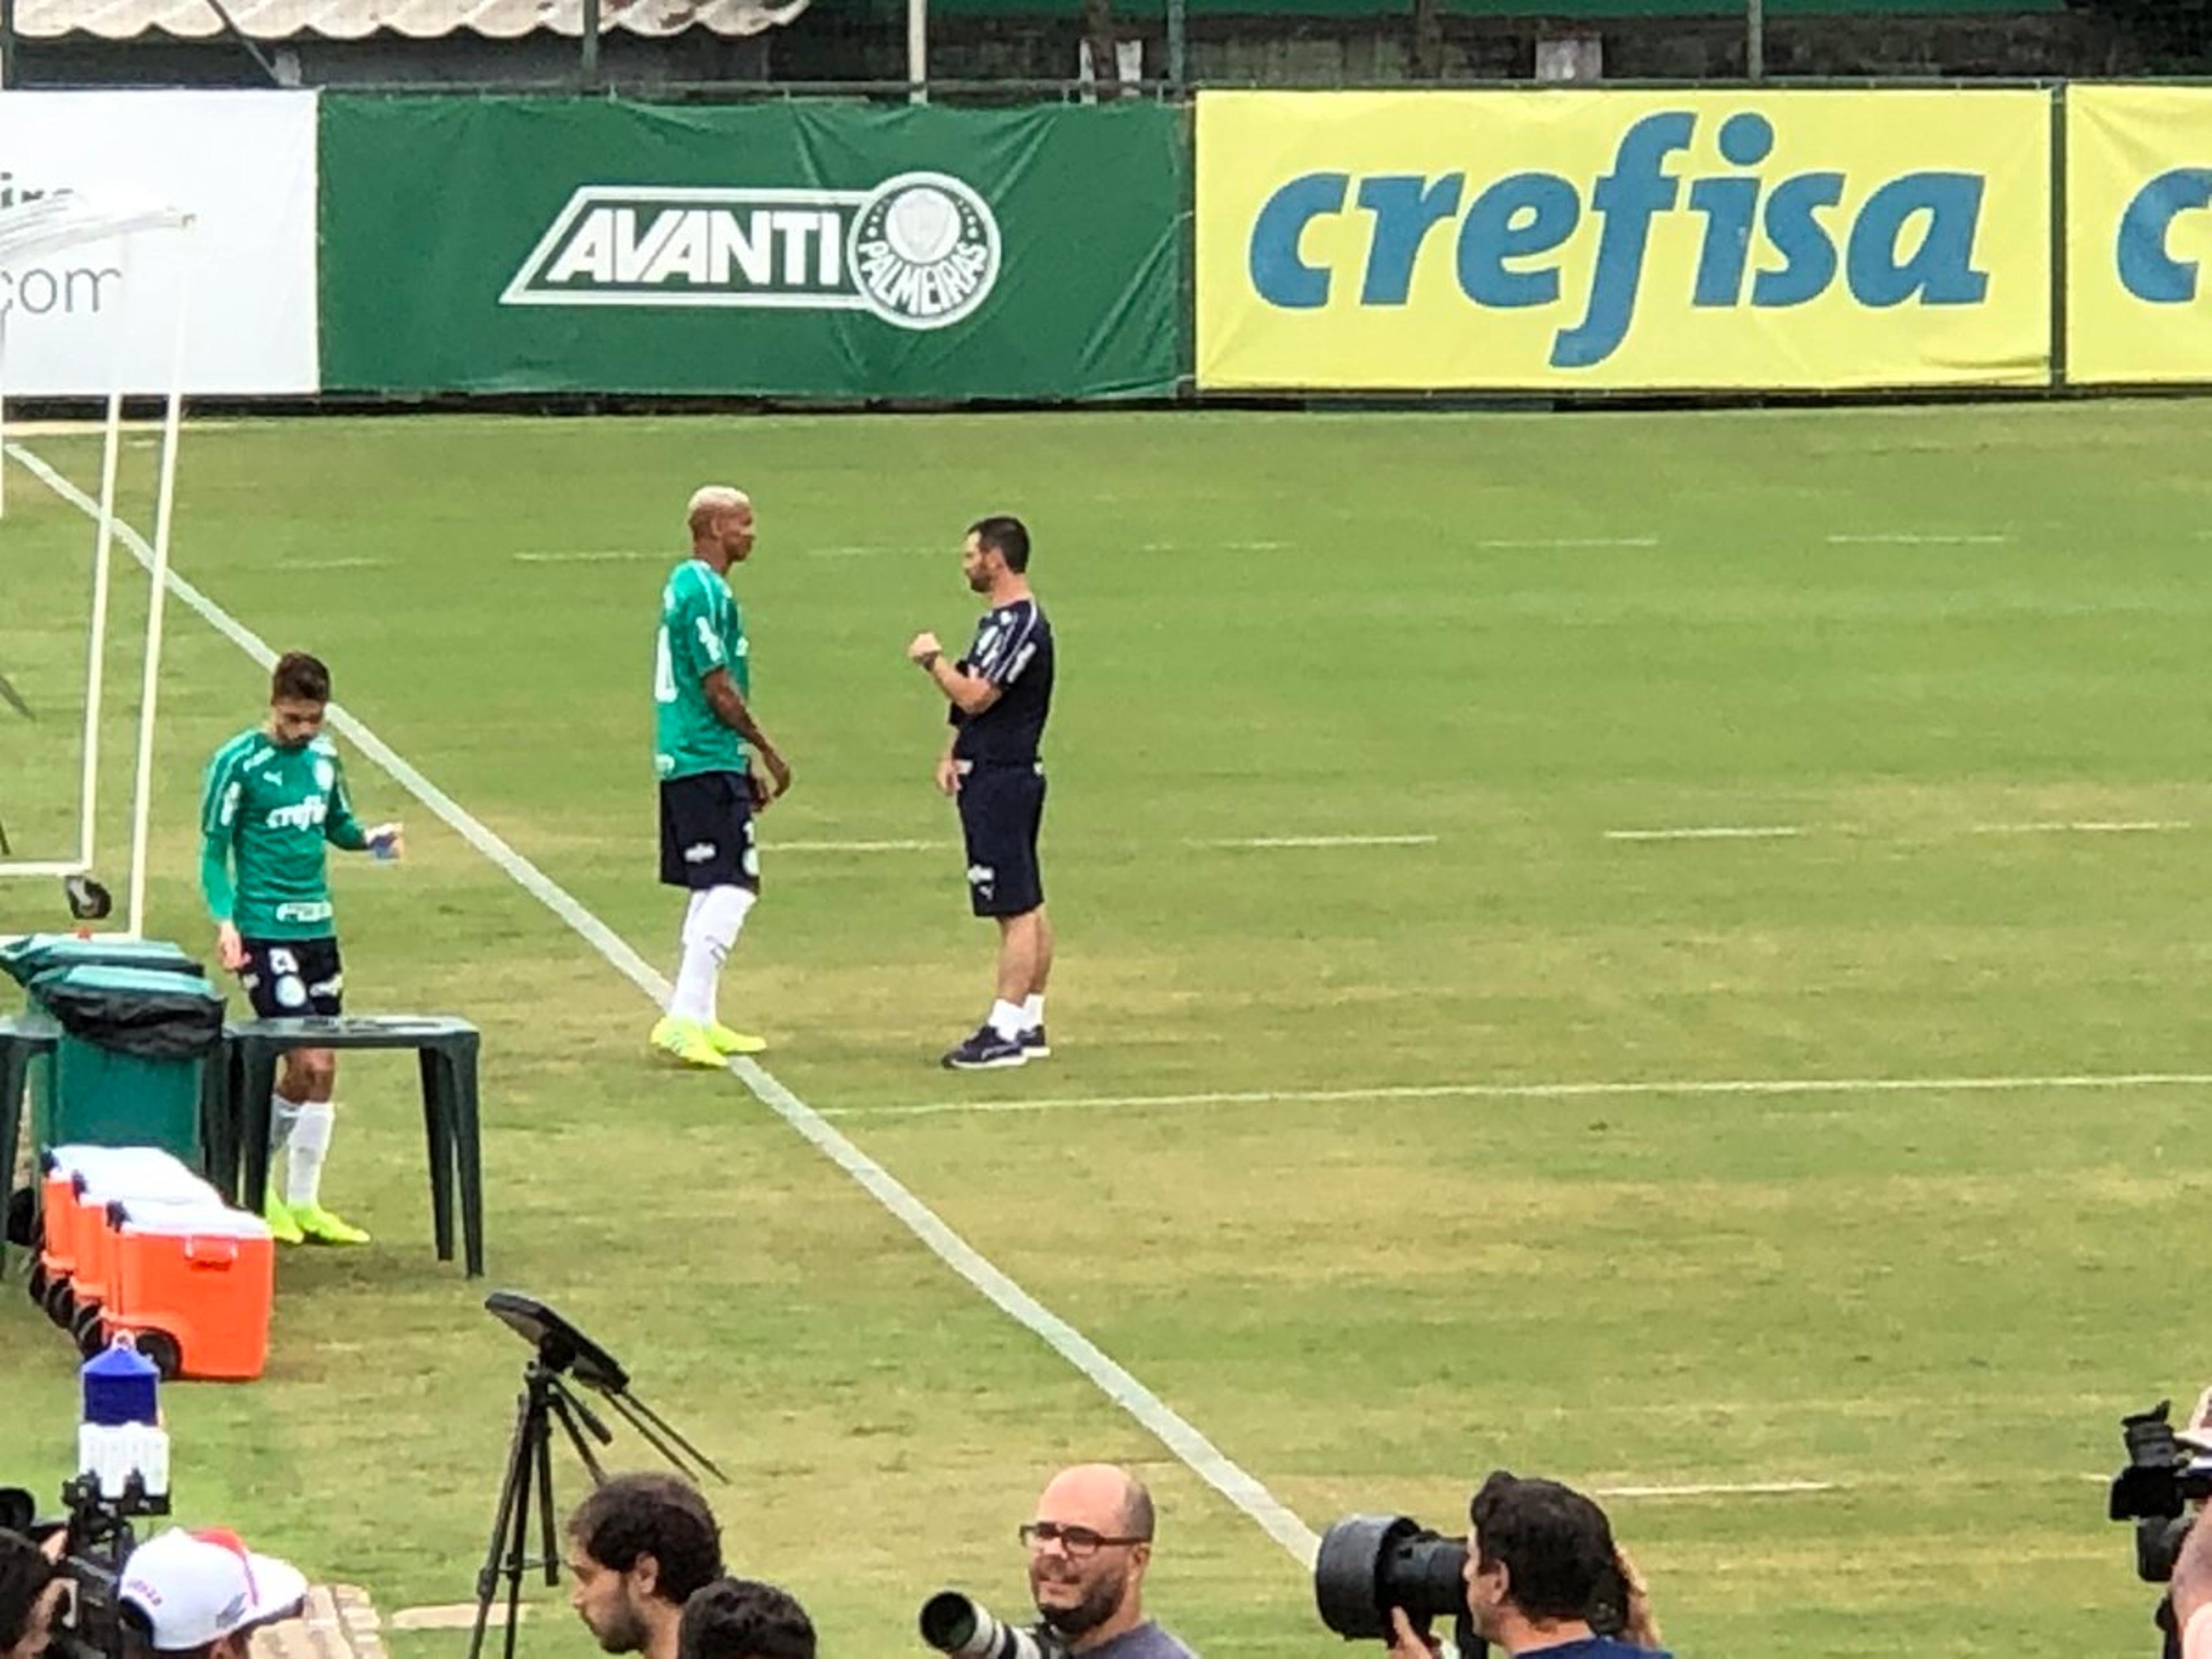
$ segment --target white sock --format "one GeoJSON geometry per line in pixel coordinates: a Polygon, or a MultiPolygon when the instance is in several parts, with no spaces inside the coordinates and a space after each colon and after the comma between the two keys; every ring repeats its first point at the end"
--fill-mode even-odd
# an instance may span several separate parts
{"type": "Polygon", "coordinates": [[[286,1097],[279,1091],[271,1096],[270,1146],[270,1179],[273,1188],[282,1180],[280,1167],[294,1137],[302,1105],[286,1097]]]}
{"type": "Polygon", "coordinates": [[[988,1023],[995,1033],[1002,1038],[1010,1041],[1017,1040],[1024,1028],[1024,1009],[1021,1006],[1000,1000],[994,1001],[989,1015],[988,1023]]]}
{"type": "Polygon", "coordinates": [[[714,1023],[717,1017],[717,995],[720,972],[757,896],[733,884],[724,884],[695,894],[684,933],[684,953],[670,1012],[677,1018],[702,1024],[714,1023]]]}
{"type": "Polygon", "coordinates": [[[309,1103],[300,1107],[289,1146],[286,1186],[286,1202],[295,1206],[319,1205],[319,1180],[334,1130],[334,1109],[331,1103],[309,1103]]]}
{"type": "Polygon", "coordinates": [[[1022,1006],[1023,1030],[1040,1029],[1044,1024],[1044,994],[1034,993],[1026,998],[1022,1006]]]}
{"type": "Polygon", "coordinates": [[[690,894],[685,917],[679,929],[679,954],[675,984],[667,1012],[672,1018],[697,1023],[709,1017],[712,980],[701,977],[702,961],[692,945],[696,921],[705,896],[704,890],[694,890],[690,894]]]}

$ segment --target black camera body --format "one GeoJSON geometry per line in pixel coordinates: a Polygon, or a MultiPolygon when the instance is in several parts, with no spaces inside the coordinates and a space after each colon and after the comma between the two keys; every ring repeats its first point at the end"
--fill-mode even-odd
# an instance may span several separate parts
{"type": "Polygon", "coordinates": [[[96,1478],[83,1474],[62,1488],[64,1519],[40,1520],[32,1494],[21,1488],[0,1488],[0,1527],[43,1544],[58,1534],[64,1540],[59,1570],[68,1587],[56,1620],[49,1652],[58,1659],[135,1659],[147,1652],[143,1626],[125,1610],[118,1595],[125,1565],[137,1545],[133,1521],[170,1513],[167,1497],[149,1498],[135,1472],[120,1497],[103,1497],[96,1478]]]}
{"type": "Polygon", "coordinates": [[[1419,1630],[1440,1619],[1454,1625],[1455,1644],[1462,1659],[1480,1659],[1488,1646],[1475,1630],[1468,1607],[1465,1573],[1468,1553],[1463,1541],[1434,1532],[1407,1516],[1355,1515],[1340,1519],[1324,1534],[1315,1563],[1314,1584],[1317,1613],[1326,1627],[1347,1640],[1392,1640],[1391,1608],[1401,1609],[1419,1630]]]}
{"type": "Polygon", "coordinates": [[[2112,1479],[2108,1498],[2109,1519],[2136,1522],[2136,1572],[2145,1583],[2169,1583],[2183,1543],[2195,1519],[2191,1506],[2212,1498],[2212,1459],[2194,1452],[2180,1441],[2170,1421],[2171,1401],[2162,1401],[2149,1410],[2124,1417],[2121,1427],[2130,1461],[2112,1479]]]}

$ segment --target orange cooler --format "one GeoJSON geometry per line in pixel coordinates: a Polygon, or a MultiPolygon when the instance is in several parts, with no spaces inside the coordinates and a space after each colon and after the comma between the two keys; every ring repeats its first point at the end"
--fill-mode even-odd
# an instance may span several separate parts
{"type": "Polygon", "coordinates": [[[142,1352],[160,1365],[165,1376],[244,1381],[259,1376],[266,1361],[274,1287],[274,1246],[267,1224],[261,1218],[223,1208],[187,1209],[171,1205],[125,1201],[111,1207],[114,1269],[100,1322],[106,1340],[129,1330],[142,1352]]]}
{"type": "Polygon", "coordinates": [[[48,1159],[46,1235],[51,1245],[58,1225],[64,1231],[56,1260],[47,1262],[48,1279],[67,1278],[75,1306],[97,1305],[106,1300],[110,1270],[106,1208],[110,1203],[131,1200],[154,1200],[208,1208],[221,1203],[214,1188],[168,1152],[151,1148],[69,1147],[54,1148],[48,1159]],[[55,1174],[62,1175],[64,1189],[56,1193],[55,1174]]]}

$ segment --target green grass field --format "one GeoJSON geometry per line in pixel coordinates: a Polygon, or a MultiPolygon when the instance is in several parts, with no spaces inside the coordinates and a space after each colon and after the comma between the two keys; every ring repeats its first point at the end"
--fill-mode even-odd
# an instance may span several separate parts
{"type": "MultiPolygon", "coordinates": [[[[186,446],[177,566],[249,629],[328,658],[344,706],[639,951],[670,967],[679,902],[655,884],[648,687],[658,590],[691,487],[726,478],[756,493],[762,544],[736,584],[754,637],[756,706],[798,776],[762,827],[769,884],[724,983],[725,1015],[772,1035],[771,1070],[993,1261],[1141,1379],[1316,1529],[1352,1509],[1406,1509],[1449,1529],[1495,1464],[1611,1490],[1824,1482],[1822,1491],[1613,1498],[1674,1646],[1687,1657],[2148,1652],[2150,1600],[2093,1478],[2118,1461],[2118,1413],[2208,1380],[2190,1297],[2211,1187],[2197,1084],[2032,1081],[2211,1072],[2207,531],[2212,404],[2157,403],[1785,413],[350,420],[209,426],[186,446]],[[972,1078],[933,1068],[988,1000],[989,937],[968,918],[953,823],[927,781],[942,712],[901,652],[918,628],[965,638],[959,532],[997,509],[1027,515],[1061,650],[1046,865],[1061,950],[1047,1065],[972,1078]],[[1579,1091],[1568,1085],[1822,1082],[1826,1089],[1579,1091]],[[1341,836],[1421,838],[1375,847],[1231,844],[1341,836]],[[1623,838],[1685,829],[1795,830],[1759,837],[1623,838]]],[[[1021,1609],[1016,1524],[1056,1463],[1100,1455],[1139,1465],[1162,1501],[1154,1609],[1215,1659],[1328,1653],[1300,1566],[1036,1337],[997,1311],[734,1079],[669,1073],[644,1051],[648,1005],[590,945],[363,758],[354,759],[363,815],[408,819],[410,860],[337,876],[354,1007],[460,1012],[485,1028],[492,1279],[549,1298],[625,1358],[643,1394],[729,1468],[716,1498],[734,1567],[793,1586],[840,1656],[914,1651],[914,1608],[943,1583],[1021,1609]]],[[[419,1128],[403,1062],[348,1064],[328,1193],[380,1236],[374,1252],[287,1255],[267,1378],[169,1393],[181,1506],[397,1609],[470,1597],[525,1352],[429,1249],[419,1128]]],[[[69,836],[89,520],[11,467],[0,664],[49,718],[0,717],[0,815],[58,845],[69,836]]],[[[266,682],[237,647],[172,606],[160,734],[152,933],[205,947],[191,878],[198,769],[262,703],[266,682]]],[[[73,1448],[73,1355],[13,1291],[0,1301],[0,1478],[54,1490],[73,1448]]],[[[104,866],[117,872],[143,578],[118,589],[104,866]]],[[[581,1659],[590,1644],[544,1588],[526,1652],[581,1659]]],[[[52,883],[0,887],[0,932],[59,921],[52,883]]],[[[97,443],[59,434],[29,446],[89,489],[97,443]]],[[[398,1659],[459,1652],[457,1637],[406,1636],[398,1659]]],[[[132,518],[149,526],[144,447],[132,450],[132,518]]]]}

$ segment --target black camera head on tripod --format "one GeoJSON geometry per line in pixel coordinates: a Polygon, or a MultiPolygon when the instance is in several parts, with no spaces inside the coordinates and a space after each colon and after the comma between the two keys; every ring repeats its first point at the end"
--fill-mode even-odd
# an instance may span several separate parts
{"type": "Polygon", "coordinates": [[[626,1395],[630,1383],[626,1370],[611,1354],[544,1304],[516,1291],[495,1291],[486,1298],[486,1309],[536,1349],[539,1364],[553,1374],[570,1376],[576,1383],[611,1396],[626,1395]]]}

